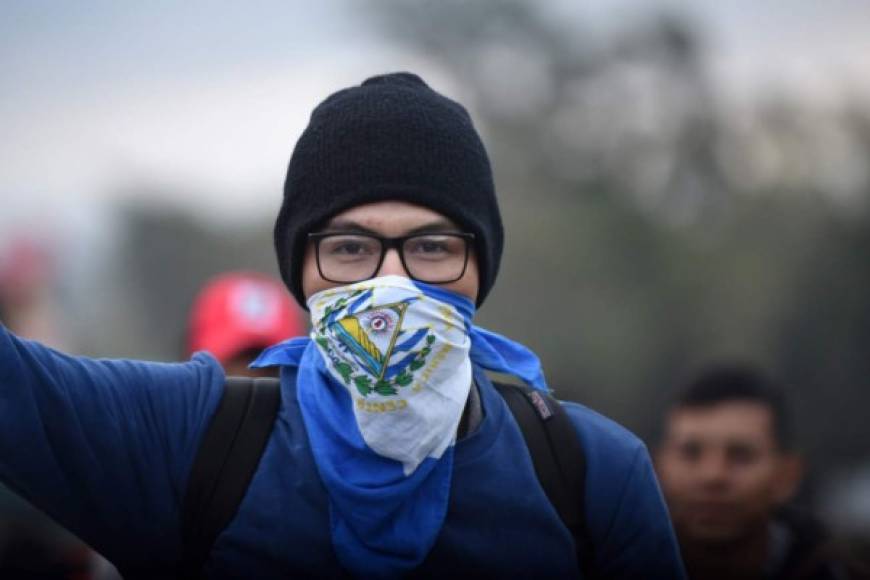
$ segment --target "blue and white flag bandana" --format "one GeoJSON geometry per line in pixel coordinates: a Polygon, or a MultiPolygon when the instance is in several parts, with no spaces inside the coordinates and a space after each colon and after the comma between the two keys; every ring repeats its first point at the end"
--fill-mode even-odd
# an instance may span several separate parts
{"type": "Polygon", "coordinates": [[[457,428],[472,385],[472,366],[517,376],[532,387],[547,390],[538,358],[522,345],[472,325],[473,301],[440,287],[419,283],[397,276],[387,276],[316,293],[308,299],[313,325],[310,338],[292,339],[267,349],[251,366],[285,365],[298,368],[297,395],[319,474],[329,494],[333,546],[342,565],[356,575],[370,577],[397,577],[417,567],[429,552],[443,524],[447,508],[457,428]]]}

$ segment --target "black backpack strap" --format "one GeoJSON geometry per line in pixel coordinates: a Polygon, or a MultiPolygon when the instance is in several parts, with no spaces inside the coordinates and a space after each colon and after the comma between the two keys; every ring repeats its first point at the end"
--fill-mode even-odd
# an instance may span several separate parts
{"type": "Polygon", "coordinates": [[[277,379],[267,378],[227,377],[222,399],[201,442],[190,473],[182,510],[183,557],[181,570],[184,578],[198,578],[217,537],[234,517],[261,458],[270,435],[280,402],[280,385],[277,379]]]}
{"type": "Polygon", "coordinates": [[[585,578],[595,578],[593,546],[586,525],[585,492],[586,468],[585,454],[577,432],[560,403],[546,393],[523,386],[495,383],[496,388],[505,400],[521,430],[530,453],[538,479],[549,500],[574,538],[579,562],[585,578]]]}

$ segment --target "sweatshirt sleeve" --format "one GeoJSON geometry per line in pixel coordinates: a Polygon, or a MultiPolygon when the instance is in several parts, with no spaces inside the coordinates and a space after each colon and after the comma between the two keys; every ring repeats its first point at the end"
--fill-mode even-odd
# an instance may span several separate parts
{"type": "Polygon", "coordinates": [[[187,363],[166,364],[124,360],[99,360],[69,356],[31,341],[19,339],[0,324],[0,480],[124,569],[154,570],[177,561],[180,554],[180,504],[190,467],[202,434],[222,395],[223,373],[215,359],[200,353],[187,363]]]}
{"type": "Polygon", "coordinates": [[[653,580],[680,580],[686,577],[672,525],[645,445],[633,434],[616,423],[580,405],[565,402],[564,405],[578,432],[586,455],[587,471],[586,482],[586,513],[588,530],[593,545],[596,567],[603,577],[617,579],[642,578],[653,580]]]}

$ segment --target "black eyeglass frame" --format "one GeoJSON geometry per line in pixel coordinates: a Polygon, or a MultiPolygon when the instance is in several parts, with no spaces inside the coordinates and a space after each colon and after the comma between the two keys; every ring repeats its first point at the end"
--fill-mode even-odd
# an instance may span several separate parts
{"type": "Polygon", "coordinates": [[[448,284],[459,280],[466,274],[470,249],[475,238],[474,233],[464,232],[425,232],[396,237],[386,237],[366,232],[342,231],[307,233],[308,240],[314,242],[316,263],[320,276],[326,281],[343,284],[351,284],[375,278],[382,265],[388,249],[396,249],[403,267],[408,277],[412,280],[435,285],[448,284]],[[432,236],[449,236],[465,239],[465,255],[462,269],[457,277],[447,280],[435,282],[416,277],[410,271],[405,260],[403,244],[410,239],[432,236]],[[326,238],[341,235],[365,237],[378,240],[381,245],[381,254],[376,266],[370,276],[356,280],[338,280],[330,278],[325,275],[321,266],[320,255],[320,241],[326,238]]]}

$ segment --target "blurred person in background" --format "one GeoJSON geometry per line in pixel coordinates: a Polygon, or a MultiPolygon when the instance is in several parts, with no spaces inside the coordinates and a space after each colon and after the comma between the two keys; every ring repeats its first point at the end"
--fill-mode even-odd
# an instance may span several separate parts
{"type": "Polygon", "coordinates": [[[783,580],[787,579],[828,580],[853,578],[837,548],[818,521],[803,511],[788,505],[798,488],[803,472],[802,460],[792,448],[791,433],[783,390],[758,370],[748,365],[722,365],[709,368],[688,384],[672,404],[666,416],[661,443],[657,451],[655,465],[670,511],[690,578],[701,580],[736,579],[783,580]]]}
{"type": "Polygon", "coordinates": [[[248,272],[229,272],[209,280],[196,297],[190,313],[186,349],[188,357],[199,351],[209,351],[221,364],[228,376],[278,376],[274,368],[250,368],[249,366],[265,348],[292,337],[306,335],[306,326],[300,310],[287,293],[281,282],[263,274],[248,272]]]}
{"type": "MultiPolygon", "coordinates": [[[[277,421],[264,424],[267,441],[227,525],[197,544],[185,532],[208,526],[210,510],[191,526],[186,490],[199,463],[198,449],[233,392],[217,359],[201,351],[186,363],[167,364],[73,357],[18,338],[0,325],[0,477],[99,549],[131,577],[205,576],[212,578],[364,577],[370,578],[474,576],[478,577],[639,578],[678,580],[685,576],[673,531],[646,447],[634,434],[582,405],[551,399],[539,358],[521,344],[473,325],[473,316],[494,285],[505,239],[488,155],[466,109],[409,72],[378,76],[337,92],[316,107],[292,154],[273,240],[283,281],[314,322],[312,334],[269,347],[253,365],[281,368],[277,421]],[[551,467],[550,481],[584,460],[582,485],[564,486],[556,496],[538,470],[540,460],[551,467]],[[526,383],[525,389],[495,385],[485,371],[509,374],[526,383]],[[551,425],[564,426],[558,446],[545,440],[533,446],[527,427],[546,439],[551,425]],[[562,444],[577,453],[558,457],[562,444]]],[[[530,296],[521,308],[539,307],[530,296]]]]}
{"type": "Polygon", "coordinates": [[[13,237],[0,254],[0,317],[6,326],[22,336],[39,340],[55,348],[66,348],[59,326],[52,294],[55,278],[54,257],[47,244],[28,237],[13,237]]]}

